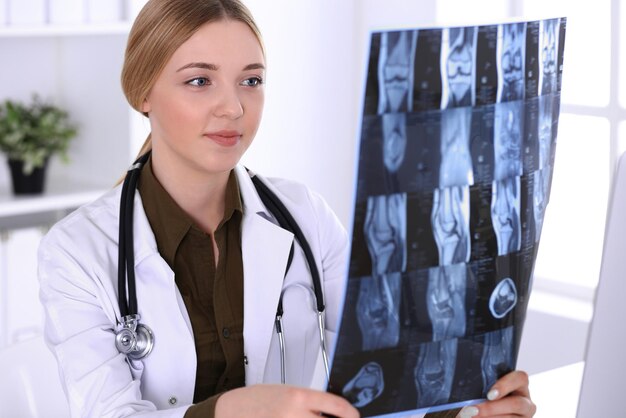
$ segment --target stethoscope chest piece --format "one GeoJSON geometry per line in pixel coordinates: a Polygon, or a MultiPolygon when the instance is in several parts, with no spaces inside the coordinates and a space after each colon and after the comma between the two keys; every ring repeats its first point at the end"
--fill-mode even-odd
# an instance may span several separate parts
{"type": "Polygon", "coordinates": [[[152,350],[154,346],[154,335],[152,331],[148,326],[139,323],[139,314],[122,317],[121,328],[117,331],[115,341],[116,347],[120,353],[127,355],[132,360],[139,360],[147,356],[152,350]]]}

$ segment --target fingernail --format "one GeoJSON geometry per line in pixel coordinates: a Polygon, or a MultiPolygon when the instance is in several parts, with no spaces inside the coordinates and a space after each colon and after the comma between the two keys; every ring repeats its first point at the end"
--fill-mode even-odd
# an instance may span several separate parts
{"type": "Polygon", "coordinates": [[[468,406],[470,407],[465,407],[461,410],[459,414],[459,418],[469,418],[477,416],[479,412],[478,408],[477,408],[473,406],[468,406]]]}
{"type": "Polygon", "coordinates": [[[492,401],[498,398],[499,396],[499,391],[496,389],[492,389],[488,392],[487,397],[487,399],[491,401],[492,401]]]}

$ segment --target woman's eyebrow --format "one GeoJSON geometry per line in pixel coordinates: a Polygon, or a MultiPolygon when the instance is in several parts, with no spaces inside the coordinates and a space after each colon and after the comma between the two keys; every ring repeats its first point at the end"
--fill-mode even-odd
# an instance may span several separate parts
{"type": "MultiPolygon", "coordinates": [[[[193,68],[197,68],[209,70],[213,71],[217,71],[219,68],[219,66],[210,63],[198,62],[193,62],[182,66],[175,72],[179,72],[186,69],[193,68]]],[[[260,69],[265,70],[265,66],[260,63],[252,63],[254,64],[249,64],[244,67],[242,71],[246,71],[260,69]]]]}
{"type": "Polygon", "coordinates": [[[205,69],[213,71],[217,71],[219,68],[217,65],[208,63],[200,62],[192,62],[181,67],[176,71],[178,72],[190,68],[196,68],[205,69]]]}
{"type": "Polygon", "coordinates": [[[259,63],[253,63],[255,64],[250,64],[244,67],[243,71],[254,70],[258,69],[265,70],[265,66],[263,64],[259,63]]]}

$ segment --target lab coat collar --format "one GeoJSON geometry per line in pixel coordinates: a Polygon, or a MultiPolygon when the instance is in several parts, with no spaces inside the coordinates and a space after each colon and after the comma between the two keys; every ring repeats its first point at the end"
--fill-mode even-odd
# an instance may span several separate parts
{"type": "MultiPolygon", "coordinates": [[[[109,191],[93,204],[100,206],[97,210],[88,212],[87,216],[97,225],[101,223],[105,225],[115,225],[115,228],[101,228],[102,233],[106,235],[109,239],[117,245],[119,244],[119,226],[120,204],[122,185],[120,184],[109,191]]],[[[144,210],[142,201],[139,193],[135,191],[133,218],[134,222],[133,229],[134,237],[135,267],[146,257],[158,252],[157,243],[144,210]]]]}
{"type": "Polygon", "coordinates": [[[250,175],[245,167],[241,165],[237,165],[234,170],[237,177],[239,187],[242,201],[244,214],[246,213],[257,214],[261,214],[265,217],[271,217],[271,214],[264,205],[253,184],[250,176],[256,174],[250,170],[250,175]]]}
{"type": "MultiPolygon", "coordinates": [[[[245,168],[238,165],[235,169],[238,178],[243,205],[242,232],[242,251],[244,278],[244,354],[247,359],[246,384],[249,385],[263,382],[263,378],[273,332],[276,312],[281,292],[289,254],[293,240],[293,234],[283,229],[272,221],[273,217],[263,204],[245,168]]],[[[271,186],[265,181],[265,185],[271,186]]]]}
{"type": "MultiPolygon", "coordinates": [[[[263,220],[274,227],[273,232],[289,237],[289,246],[286,257],[289,252],[293,238],[292,234],[279,227],[270,211],[266,208],[257,192],[245,167],[238,165],[234,169],[238,181],[243,207],[243,220],[263,220]]],[[[134,201],[134,224],[135,248],[135,265],[139,264],[142,259],[153,254],[158,251],[156,240],[151,228],[143,207],[143,203],[140,194],[136,191],[134,201]]],[[[109,210],[114,218],[118,218],[121,193],[121,184],[108,193],[109,210]]],[[[118,229],[105,232],[114,242],[118,243],[118,229]]],[[[268,181],[262,178],[263,182],[271,189],[277,192],[268,181]]],[[[246,235],[242,225],[242,234],[246,235]]]]}

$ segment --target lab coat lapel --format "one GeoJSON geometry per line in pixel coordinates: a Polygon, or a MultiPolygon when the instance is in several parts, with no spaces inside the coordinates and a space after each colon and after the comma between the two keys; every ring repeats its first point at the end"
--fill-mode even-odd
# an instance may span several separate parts
{"type": "Polygon", "coordinates": [[[283,229],[271,221],[271,216],[262,203],[248,175],[242,166],[236,168],[244,211],[242,221],[242,250],[244,281],[244,352],[247,358],[246,385],[262,383],[274,327],[274,322],[290,250],[293,240],[293,234],[283,229]]]}
{"type": "Polygon", "coordinates": [[[159,253],[155,237],[146,215],[140,195],[138,192],[135,196],[134,226],[135,242],[135,267],[137,272],[153,269],[162,273],[160,274],[149,275],[145,277],[137,277],[138,284],[145,281],[147,290],[159,285],[170,293],[175,294],[179,310],[184,321],[190,337],[193,338],[193,332],[188,312],[178,288],[175,283],[175,277],[174,273],[159,253]],[[150,267],[140,266],[144,259],[149,261],[150,267]]]}
{"type": "Polygon", "coordinates": [[[138,308],[144,324],[152,328],[155,336],[154,351],[142,361],[145,371],[149,370],[157,376],[168,376],[164,381],[151,379],[148,375],[142,382],[142,391],[151,394],[151,398],[158,399],[165,404],[174,396],[182,405],[191,404],[193,400],[197,361],[193,332],[186,307],[175,282],[175,275],[167,263],[156,250],[156,242],[148,221],[143,210],[135,213],[136,231],[137,257],[135,266],[137,286],[138,308]],[[172,356],[176,356],[176,361],[172,361],[172,356]]]}

